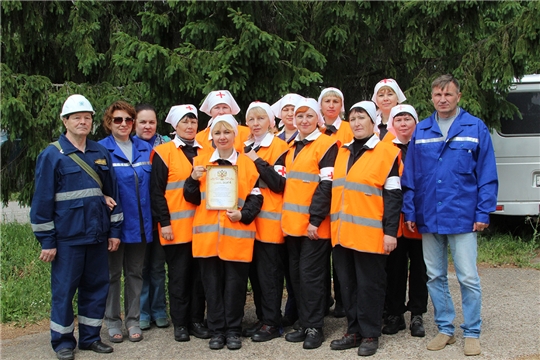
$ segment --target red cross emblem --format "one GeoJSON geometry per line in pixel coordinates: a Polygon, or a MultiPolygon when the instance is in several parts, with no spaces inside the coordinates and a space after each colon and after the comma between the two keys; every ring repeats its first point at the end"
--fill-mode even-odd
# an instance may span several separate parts
{"type": "Polygon", "coordinates": [[[286,169],[284,167],[280,168],[277,172],[282,176],[285,177],[286,175],[286,169]]]}
{"type": "Polygon", "coordinates": [[[188,106],[185,107],[189,110],[193,110],[193,107],[192,107],[188,105],[188,106]]]}
{"type": "Polygon", "coordinates": [[[391,81],[387,79],[383,79],[382,82],[385,83],[391,82],[391,81]]]}
{"type": "Polygon", "coordinates": [[[330,172],[329,175],[330,179],[333,179],[333,172],[330,172]]]}
{"type": "Polygon", "coordinates": [[[218,94],[215,95],[218,96],[221,98],[222,98],[227,95],[221,93],[220,91],[218,94]]]}

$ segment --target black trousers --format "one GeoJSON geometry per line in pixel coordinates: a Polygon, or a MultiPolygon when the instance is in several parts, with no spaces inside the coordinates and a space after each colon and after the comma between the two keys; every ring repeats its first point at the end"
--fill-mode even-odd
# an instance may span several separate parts
{"type": "Polygon", "coordinates": [[[290,271],[288,251],[285,246],[286,251],[285,252],[284,262],[285,270],[285,282],[287,293],[287,300],[285,305],[284,316],[286,316],[290,319],[294,321],[298,320],[298,312],[296,300],[293,287],[292,288],[292,283],[290,275],[290,271]]]}
{"type": "Polygon", "coordinates": [[[191,304],[190,303],[191,313],[191,323],[201,323],[204,321],[206,302],[204,291],[203,282],[202,284],[200,265],[199,263],[200,259],[198,258],[194,258],[192,264],[192,277],[193,275],[192,281],[191,304]]]}
{"type": "Polygon", "coordinates": [[[278,327],[281,323],[281,305],[283,293],[284,273],[284,254],[286,251],[285,244],[279,244],[267,243],[256,240],[254,246],[253,260],[250,266],[250,279],[254,296],[257,318],[265,324],[278,327]]]}
{"type": "Polygon", "coordinates": [[[244,308],[246,297],[246,289],[250,263],[237,262],[231,261],[224,261],[217,257],[212,257],[208,258],[199,258],[201,273],[207,304],[207,316],[208,328],[212,331],[213,335],[226,334],[241,335],[241,325],[244,312],[244,308]]]}
{"type": "Polygon", "coordinates": [[[347,333],[351,334],[358,333],[363,337],[379,337],[381,333],[382,316],[384,304],[386,285],[386,274],[385,267],[388,256],[386,255],[361,252],[343,247],[338,245],[334,247],[333,251],[336,264],[336,270],[340,279],[341,291],[343,305],[347,316],[348,326],[347,333]]]}
{"type": "Polygon", "coordinates": [[[162,246],[165,252],[166,260],[168,267],[168,284],[170,312],[172,323],[176,326],[188,326],[191,319],[191,299],[193,279],[193,270],[192,243],[186,243],[162,246]]]}
{"type": "Polygon", "coordinates": [[[289,258],[290,275],[297,303],[300,325],[305,328],[322,328],[324,324],[324,314],[327,303],[327,287],[325,282],[328,270],[328,258],[331,247],[331,243],[329,239],[312,240],[307,237],[297,237],[287,236],[285,239],[287,247],[289,258]]]}
{"type": "Polygon", "coordinates": [[[421,315],[427,311],[427,304],[428,298],[426,266],[423,257],[422,244],[422,240],[402,237],[397,239],[397,248],[389,254],[387,265],[387,286],[386,301],[388,314],[393,315],[400,315],[408,311],[413,315],[421,315]],[[408,302],[406,306],[407,284],[407,278],[409,282],[408,302]]]}

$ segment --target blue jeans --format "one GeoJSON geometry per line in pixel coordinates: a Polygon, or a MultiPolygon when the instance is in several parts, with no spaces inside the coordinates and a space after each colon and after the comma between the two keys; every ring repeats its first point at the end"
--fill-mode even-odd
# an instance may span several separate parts
{"type": "Polygon", "coordinates": [[[428,279],[427,286],[434,308],[434,316],[439,332],[450,336],[454,335],[454,328],[453,321],[455,317],[455,311],[451,295],[449,290],[447,273],[448,267],[448,260],[447,249],[449,244],[458,281],[460,285],[464,323],[459,326],[463,329],[464,337],[478,338],[481,330],[481,286],[476,264],[477,254],[477,234],[472,232],[461,234],[444,235],[436,234],[422,234],[422,239],[424,258],[427,270],[428,279]]]}
{"type": "Polygon", "coordinates": [[[146,253],[143,270],[143,283],[140,301],[140,321],[154,321],[161,318],[167,319],[165,289],[165,279],[166,275],[165,266],[165,253],[161,245],[156,230],[154,234],[153,242],[146,245],[146,253]]]}

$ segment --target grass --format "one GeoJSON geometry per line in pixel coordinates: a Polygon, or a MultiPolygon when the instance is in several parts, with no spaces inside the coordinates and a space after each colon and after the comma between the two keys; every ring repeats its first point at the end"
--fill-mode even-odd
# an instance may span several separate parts
{"type": "MultiPolygon", "coordinates": [[[[0,236],[1,242],[0,255],[1,267],[0,298],[0,319],[2,323],[13,322],[22,326],[50,317],[50,303],[51,299],[50,284],[50,264],[39,261],[40,246],[33,234],[29,224],[9,223],[0,225],[0,236]]],[[[540,269],[540,264],[530,262],[539,255],[540,245],[540,238],[538,222],[531,221],[524,226],[531,226],[528,233],[513,234],[496,232],[479,236],[478,243],[478,262],[493,266],[514,266],[540,269]]]]}

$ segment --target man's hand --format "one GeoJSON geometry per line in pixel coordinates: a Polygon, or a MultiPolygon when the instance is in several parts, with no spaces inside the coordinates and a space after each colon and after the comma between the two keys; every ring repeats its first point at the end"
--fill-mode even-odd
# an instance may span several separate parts
{"type": "Polygon", "coordinates": [[[395,237],[388,235],[384,235],[383,239],[384,245],[384,249],[385,253],[389,254],[391,252],[397,247],[397,240],[395,237]]]}
{"type": "Polygon", "coordinates": [[[483,231],[485,229],[490,225],[485,223],[479,222],[475,222],[473,225],[473,232],[479,231],[483,231]]]}
{"type": "Polygon", "coordinates": [[[109,238],[108,241],[108,251],[111,252],[117,251],[119,247],[120,243],[120,239],[116,238],[109,238]]]}
{"type": "Polygon", "coordinates": [[[39,259],[45,262],[52,262],[55,258],[57,251],[56,247],[52,249],[42,249],[39,259]]]}
{"type": "Polygon", "coordinates": [[[167,226],[162,226],[161,229],[161,235],[165,240],[170,241],[174,240],[174,238],[171,225],[167,226]]]}

